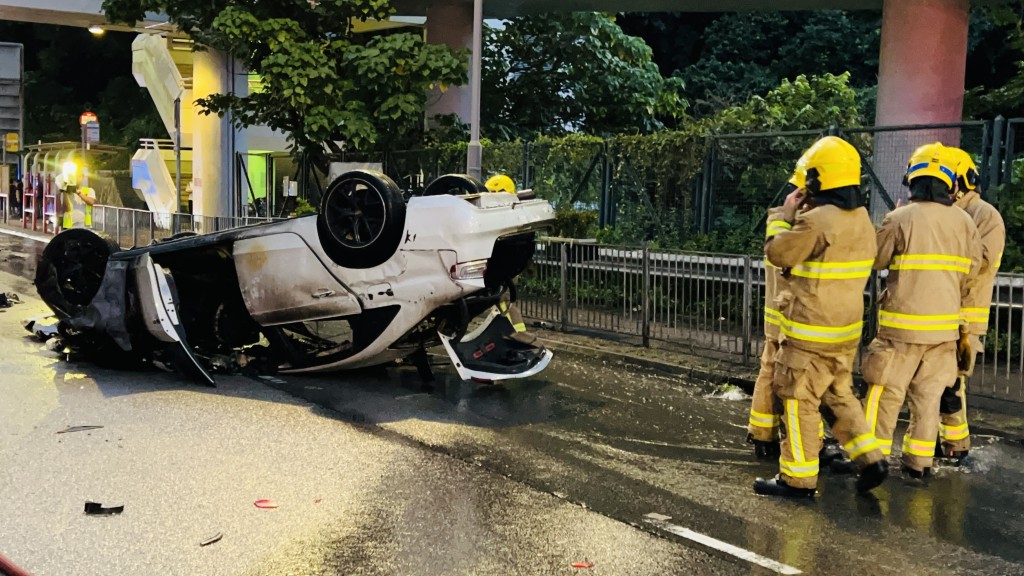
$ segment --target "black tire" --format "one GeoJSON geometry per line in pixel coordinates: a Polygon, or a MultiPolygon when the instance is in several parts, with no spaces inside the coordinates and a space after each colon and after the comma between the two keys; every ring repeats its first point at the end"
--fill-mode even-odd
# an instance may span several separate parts
{"type": "Polygon", "coordinates": [[[358,170],[345,173],[331,183],[324,194],[317,220],[318,235],[325,253],[338,265],[349,268],[364,269],[379,265],[391,258],[399,246],[405,226],[406,207],[400,188],[387,176],[378,172],[358,170]]]}
{"type": "Polygon", "coordinates": [[[488,191],[484,184],[471,176],[463,174],[447,174],[439,177],[428,184],[422,191],[421,196],[450,195],[459,196],[476,194],[488,191]]]}
{"type": "Polygon", "coordinates": [[[36,270],[35,284],[38,294],[62,321],[79,314],[88,306],[98,291],[103,279],[109,257],[120,250],[119,246],[110,238],[82,228],[74,228],[63,231],[53,238],[44,249],[36,270]]]}

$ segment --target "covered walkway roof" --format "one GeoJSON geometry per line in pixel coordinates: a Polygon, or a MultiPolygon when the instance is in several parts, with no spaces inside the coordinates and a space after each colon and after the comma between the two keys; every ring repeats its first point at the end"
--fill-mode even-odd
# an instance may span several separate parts
{"type": "MultiPolygon", "coordinates": [[[[491,0],[484,2],[484,17],[489,18],[503,18],[556,11],[597,11],[620,12],[626,8],[632,12],[674,11],[683,12],[700,12],[837,9],[882,9],[883,0],[734,0],[633,0],[627,4],[617,0],[491,0]]],[[[102,0],[0,0],[0,20],[6,20],[86,27],[107,22],[102,10],[102,0]]],[[[436,0],[394,0],[393,4],[401,16],[424,16],[429,6],[440,3],[436,0]]],[[[166,17],[152,12],[136,28],[158,27],[166,21],[166,17]]],[[[473,0],[444,0],[444,4],[461,3],[471,6],[473,0]]]]}

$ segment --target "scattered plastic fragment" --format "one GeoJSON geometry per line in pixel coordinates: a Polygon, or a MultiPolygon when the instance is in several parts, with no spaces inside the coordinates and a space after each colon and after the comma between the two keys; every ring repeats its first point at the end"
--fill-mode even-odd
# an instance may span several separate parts
{"type": "Polygon", "coordinates": [[[95,502],[88,501],[85,502],[84,513],[90,515],[112,515],[121,514],[124,509],[124,505],[108,507],[101,506],[102,504],[95,502]]]}
{"type": "Polygon", "coordinates": [[[98,429],[104,428],[100,425],[81,425],[79,426],[72,426],[62,430],[56,432],[57,434],[61,434],[77,432],[98,429]]]}
{"type": "Polygon", "coordinates": [[[223,536],[223,534],[219,532],[201,541],[198,546],[202,547],[207,546],[215,543],[221,540],[223,536]]]}
{"type": "Polygon", "coordinates": [[[1,554],[0,555],[0,573],[9,576],[31,576],[28,572],[14,564],[11,560],[1,554]]]}
{"type": "Polygon", "coordinates": [[[278,508],[277,503],[271,500],[267,499],[262,499],[254,502],[254,504],[257,508],[268,509],[273,509],[278,508]]]}
{"type": "Polygon", "coordinates": [[[576,562],[572,564],[572,568],[583,569],[588,569],[594,567],[594,563],[587,561],[583,561],[581,562],[576,562]]]}
{"type": "Polygon", "coordinates": [[[322,500],[322,498],[318,497],[314,499],[314,504],[319,504],[322,500]]]}

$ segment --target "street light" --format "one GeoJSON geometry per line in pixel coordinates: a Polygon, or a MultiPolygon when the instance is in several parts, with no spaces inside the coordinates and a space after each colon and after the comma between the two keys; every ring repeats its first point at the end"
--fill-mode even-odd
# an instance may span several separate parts
{"type": "Polygon", "coordinates": [[[94,24],[88,28],[88,31],[95,36],[101,36],[105,33],[105,29],[100,25],[94,24]]]}

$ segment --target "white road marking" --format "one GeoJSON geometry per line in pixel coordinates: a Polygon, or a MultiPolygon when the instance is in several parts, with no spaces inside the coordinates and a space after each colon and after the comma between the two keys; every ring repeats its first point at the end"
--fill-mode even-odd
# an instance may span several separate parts
{"type": "Polygon", "coordinates": [[[671,517],[655,513],[649,513],[644,516],[644,521],[664,531],[731,555],[746,561],[771,570],[779,574],[792,575],[802,574],[801,570],[728,543],[692,530],[667,522],[671,517]]]}

